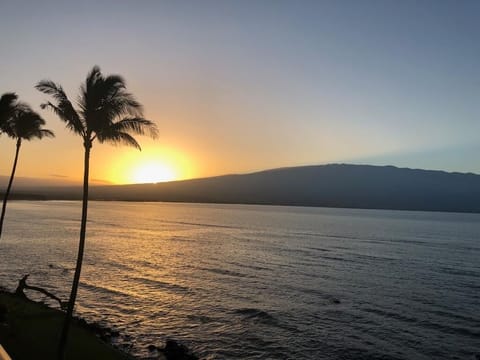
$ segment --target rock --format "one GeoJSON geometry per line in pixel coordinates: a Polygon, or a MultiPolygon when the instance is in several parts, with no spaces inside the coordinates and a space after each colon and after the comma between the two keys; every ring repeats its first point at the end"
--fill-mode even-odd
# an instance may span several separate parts
{"type": "Polygon", "coordinates": [[[7,316],[8,310],[6,306],[2,304],[0,304],[0,323],[2,323],[6,322],[7,318],[7,316]]]}
{"type": "Polygon", "coordinates": [[[85,320],[82,318],[77,317],[76,319],[77,321],[81,326],[88,327],[88,325],[86,321],[87,320],[85,320]]]}
{"type": "Polygon", "coordinates": [[[199,358],[195,355],[184,345],[172,339],[168,339],[166,342],[165,348],[161,349],[167,359],[168,360],[198,360],[199,358]]]}
{"type": "Polygon", "coordinates": [[[150,344],[151,345],[147,345],[149,346],[147,347],[150,352],[156,351],[157,350],[157,346],[150,344]]]}
{"type": "Polygon", "coordinates": [[[101,325],[95,322],[91,322],[93,323],[86,323],[88,324],[88,328],[93,332],[100,335],[103,331],[103,329],[101,325]]]}

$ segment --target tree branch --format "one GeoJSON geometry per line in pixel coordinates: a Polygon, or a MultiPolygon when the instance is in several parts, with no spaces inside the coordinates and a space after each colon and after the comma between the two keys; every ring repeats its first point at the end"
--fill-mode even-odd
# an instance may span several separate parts
{"type": "Polygon", "coordinates": [[[30,274],[26,274],[23,278],[19,280],[19,283],[17,289],[15,290],[15,294],[23,297],[27,297],[26,296],[24,292],[25,289],[37,291],[55,300],[59,303],[61,309],[64,310],[67,304],[61,301],[61,299],[56,296],[48,291],[40,287],[32,286],[26,284],[26,281],[30,274]]]}

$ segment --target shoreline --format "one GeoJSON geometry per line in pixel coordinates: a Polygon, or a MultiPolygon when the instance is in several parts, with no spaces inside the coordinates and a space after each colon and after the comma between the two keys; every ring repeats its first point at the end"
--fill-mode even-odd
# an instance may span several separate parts
{"type": "MultiPolygon", "coordinates": [[[[0,342],[11,357],[16,360],[26,360],[34,358],[49,359],[55,359],[57,347],[57,340],[64,316],[62,311],[32,300],[1,289],[0,294],[0,342]]],[[[101,338],[85,320],[75,317],[73,320],[70,332],[66,358],[73,360],[101,358],[107,360],[133,360],[134,358],[119,348],[101,338]]],[[[156,357],[160,360],[166,357],[156,357]]]]}
{"type": "MultiPolygon", "coordinates": [[[[141,200],[117,199],[89,198],[89,202],[114,202],[137,203],[151,203],[197,205],[223,205],[246,206],[259,206],[287,208],[323,209],[365,211],[381,211],[404,212],[426,213],[472,215],[479,215],[480,211],[464,210],[434,210],[399,208],[375,207],[354,207],[332,206],[311,205],[274,203],[236,202],[226,202],[214,201],[210,202],[180,201],[167,200],[169,201],[159,200],[141,200]]],[[[9,202],[81,202],[81,198],[55,198],[44,198],[40,199],[36,198],[9,198],[9,202]]],[[[0,191],[0,197],[3,195],[0,191]]]]}
{"type": "MultiPolygon", "coordinates": [[[[0,343],[11,357],[16,360],[29,360],[33,358],[54,359],[56,354],[58,336],[64,316],[64,312],[47,305],[0,288],[0,343]]],[[[89,323],[82,318],[75,316],[72,322],[66,356],[68,360],[94,359],[111,360],[132,360],[136,359],[149,360],[193,360],[198,359],[189,349],[173,340],[167,340],[164,348],[149,344],[148,348],[152,355],[145,358],[137,358],[129,354],[119,346],[113,344],[112,340],[120,335],[118,331],[93,323],[89,323]]]]}

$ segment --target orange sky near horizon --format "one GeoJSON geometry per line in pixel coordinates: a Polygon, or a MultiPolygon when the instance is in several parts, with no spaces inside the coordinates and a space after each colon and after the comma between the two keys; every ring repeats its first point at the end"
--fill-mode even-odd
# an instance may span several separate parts
{"type": "MultiPolygon", "coordinates": [[[[155,139],[138,136],[142,151],[128,147],[94,142],[91,155],[90,176],[92,182],[120,184],[172,180],[178,180],[235,173],[244,173],[279,167],[335,161],[341,153],[347,159],[352,147],[338,145],[333,137],[317,145],[314,140],[316,134],[297,134],[296,125],[278,123],[273,130],[261,122],[270,121],[277,117],[274,109],[268,111],[258,106],[247,109],[239,107],[234,99],[218,99],[223,94],[212,95],[220,89],[210,88],[208,83],[192,85],[195,81],[186,82],[186,86],[180,86],[178,82],[156,88],[130,70],[111,71],[102,67],[104,74],[119,73],[126,78],[128,88],[145,107],[145,117],[155,122],[159,130],[159,137],[155,139]],[[291,151],[301,136],[310,142],[309,146],[291,151]]],[[[80,182],[83,175],[83,148],[81,139],[68,131],[56,115],[38,107],[49,97],[33,90],[28,99],[21,97],[47,120],[46,128],[53,130],[57,136],[53,139],[36,140],[23,143],[16,176],[61,179],[67,182],[80,182]]],[[[0,175],[9,175],[14,154],[15,142],[2,135],[0,142],[2,153],[0,160],[0,175]]],[[[61,78],[53,75],[49,78],[63,85],[70,99],[75,99],[77,95],[74,80],[62,82],[61,78]]],[[[86,72],[77,78],[77,85],[84,81],[86,72]]],[[[375,142],[371,142],[368,147],[373,154],[375,142]]],[[[353,137],[348,142],[353,146],[356,141],[353,137]]]]}

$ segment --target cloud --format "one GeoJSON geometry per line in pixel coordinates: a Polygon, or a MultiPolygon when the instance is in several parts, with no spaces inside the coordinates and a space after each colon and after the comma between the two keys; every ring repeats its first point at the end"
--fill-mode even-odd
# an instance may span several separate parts
{"type": "Polygon", "coordinates": [[[51,174],[48,176],[59,178],[68,178],[69,176],[58,174],[51,174]]]}
{"type": "Polygon", "coordinates": [[[107,184],[111,184],[113,183],[107,180],[99,179],[90,179],[90,182],[95,183],[107,184]]]}

